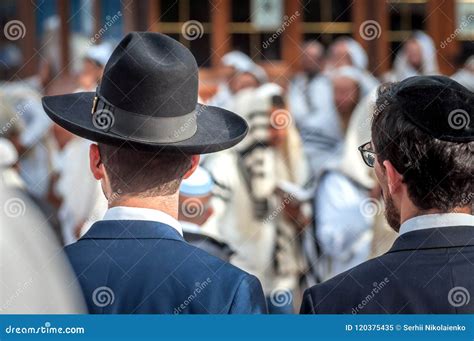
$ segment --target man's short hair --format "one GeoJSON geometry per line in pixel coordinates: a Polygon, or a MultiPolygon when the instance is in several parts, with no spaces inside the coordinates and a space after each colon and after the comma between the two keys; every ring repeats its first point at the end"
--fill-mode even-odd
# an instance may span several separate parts
{"type": "MultiPolygon", "coordinates": [[[[457,207],[463,207],[472,204],[473,191],[472,180],[472,172],[474,164],[474,142],[463,143],[449,142],[437,139],[422,131],[404,117],[401,105],[394,93],[396,83],[388,83],[379,87],[375,110],[372,123],[372,142],[377,155],[378,162],[382,164],[384,160],[389,160],[403,177],[403,181],[407,186],[409,197],[420,210],[438,209],[447,212],[457,207]]],[[[402,108],[409,111],[411,108],[402,108]]]]}
{"type": "Polygon", "coordinates": [[[99,149],[102,161],[105,167],[111,185],[112,191],[124,195],[130,195],[143,197],[164,196],[173,194],[177,192],[184,175],[191,168],[191,156],[178,152],[173,153],[160,151],[161,152],[147,152],[139,151],[125,147],[117,147],[101,144],[99,144],[99,149]]]}

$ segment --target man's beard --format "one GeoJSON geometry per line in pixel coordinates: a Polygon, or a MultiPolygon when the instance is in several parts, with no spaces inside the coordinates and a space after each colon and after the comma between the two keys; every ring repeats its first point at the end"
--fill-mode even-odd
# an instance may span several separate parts
{"type": "Polygon", "coordinates": [[[391,196],[388,196],[386,199],[384,195],[385,209],[385,210],[384,214],[388,223],[392,229],[393,229],[397,232],[399,231],[400,227],[400,211],[396,207],[391,196]]]}

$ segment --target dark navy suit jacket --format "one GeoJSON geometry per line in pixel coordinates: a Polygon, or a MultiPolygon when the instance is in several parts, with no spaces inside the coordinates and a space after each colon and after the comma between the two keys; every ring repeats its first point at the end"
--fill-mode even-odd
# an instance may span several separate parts
{"type": "Polygon", "coordinates": [[[300,313],[309,314],[360,313],[364,314],[399,313],[436,314],[474,313],[474,226],[454,226],[413,231],[399,236],[392,247],[386,254],[368,261],[329,280],[306,290],[300,313]]]}
{"type": "Polygon", "coordinates": [[[266,313],[266,304],[260,282],[257,278],[187,243],[175,229],[162,223],[147,221],[117,220],[96,222],[87,233],[77,242],[64,248],[79,280],[90,313],[158,313],[171,314],[175,313],[214,314],[237,314],[266,313]]]}

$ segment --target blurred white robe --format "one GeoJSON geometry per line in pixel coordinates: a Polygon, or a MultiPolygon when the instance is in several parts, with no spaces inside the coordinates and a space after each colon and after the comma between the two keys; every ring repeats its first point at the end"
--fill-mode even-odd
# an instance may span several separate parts
{"type": "Polygon", "coordinates": [[[71,268],[45,217],[39,213],[27,197],[22,195],[20,191],[6,191],[0,183],[0,207],[3,207],[8,214],[0,215],[0,314],[71,314],[86,313],[86,308],[78,285],[71,268]]]}
{"type": "Polygon", "coordinates": [[[93,176],[89,168],[89,151],[90,141],[75,136],[64,148],[57,157],[56,162],[56,170],[59,174],[59,178],[56,184],[55,189],[56,194],[63,199],[58,213],[60,221],[65,245],[71,244],[77,240],[75,233],[76,229],[80,228],[83,234],[88,229],[82,226],[85,224],[89,227],[94,222],[102,218],[107,208],[107,201],[104,196],[99,182],[93,176]]]}

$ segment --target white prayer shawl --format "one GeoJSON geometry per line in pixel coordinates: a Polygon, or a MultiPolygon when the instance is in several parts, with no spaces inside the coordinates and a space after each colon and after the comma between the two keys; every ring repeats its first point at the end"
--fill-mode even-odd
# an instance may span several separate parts
{"type": "Polygon", "coordinates": [[[383,211],[382,203],[370,200],[368,196],[369,190],[375,186],[375,177],[372,169],[366,166],[361,158],[357,147],[365,142],[371,141],[370,127],[374,106],[376,91],[374,90],[363,99],[355,109],[350,121],[342,154],[342,158],[327,166],[316,193],[316,235],[321,247],[322,254],[314,264],[321,279],[326,280],[367,260],[371,253],[373,233],[374,217],[383,211]]]}
{"type": "MultiPolygon", "coordinates": [[[[336,110],[332,94],[331,97],[332,101],[330,110],[325,111],[313,120],[311,124],[306,124],[313,130],[302,136],[308,159],[312,169],[314,178],[317,179],[323,170],[335,160],[341,159],[343,150],[344,140],[344,133],[342,129],[339,115],[336,110]]],[[[368,93],[378,86],[378,82],[374,83],[372,79],[368,78],[364,71],[352,66],[345,66],[334,69],[327,74],[330,80],[340,77],[350,78],[356,82],[359,86],[361,98],[365,97],[368,93]]],[[[332,84],[331,86],[331,92],[333,92],[332,84]]]]}
{"type": "Polygon", "coordinates": [[[20,141],[23,146],[27,148],[27,152],[23,154],[20,160],[20,173],[26,184],[29,191],[39,197],[44,197],[48,189],[49,180],[49,176],[51,168],[51,151],[49,139],[47,135],[52,124],[52,122],[45,113],[42,107],[40,94],[38,93],[25,82],[20,81],[16,82],[0,83],[1,97],[12,105],[15,109],[15,115],[11,118],[11,122],[15,123],[19,120],[23,127],[20,137],[20,141]]]}
{"type": "Polygon", "coordinates": [[[303,73],[299,73],[290,82],[287,95],[289,107],[298,129],[304,128],[308,123],[310,124],[312,118],[323,113],[325,111],[332,109],[332,88],[329,79],[323,75],[317,75],[309,79],[307,75],[303,73]]]}
{"type": "Polygon", "coordinates": [[[355,40],[353,38],[349,37],[344,37],[343,39],[345,40],[348,46],[348,50],[353,66],[361,70],[366,70],[368,65],[368,58],[366,53],[362,46],[355,40]]]}
{"type": "MultiPolygon", "coordinates": [[[[204,167],[210,171],[216,183],[213,204],[215,214],[204,227],[204,231],[214,230],[236,253],[230,262],[235,265],[257,276],[261,281],[266,295],[270,295],[275,288],[293,290],[297,288],[299,277],[304,268],[303,260],[295,229],[291,224],[283,219],[281,212],[283,208],[274,193],[278,180],[285,179],[294,182],[304,182],[296,177],[304,176],[301,155],[298,151],[298,145],[294,142],[296,135],[292,129],[288,141],[288,148],[291,152],[289,160],[284,154],[283,150],[270,147],[253,150],[248,158],[242,158],[240,153],[252,145],[257,140],[266,141],[265,128],[255,134],[251,134],[240,144],[228,151],[218,153],[207,158],[204,167]],[[263,217],[256,217],[256,204],[260,200],[267,201],[268,209],[263,217]],[[263,177],[251,177],[250,185],[241,169],[247,165],[251,171],[262,173],[263,177]],[[256,166],[246,164],[259,160],[256,166]]],[[[269,112],[272,94],[281,94],[281,89],[273,84],[268,84],[258,89],[248,90],[238,94],[240,105],[236,112],[247,118],[249,114],[260,111],[269,112]]],[[[255,120],[251,119],[249,124],[263,124],[265,119],[263,115],[255,120]]]]}
{"type": "Polygon", "coordinates": [[[306,75],[301,73],[296,75],[290,83],[287,97],[290,111],[301,136],[305,153],[308,160],[314,173],[318,172],[319,165],[327,161],[327,154],[320,151],[327,150],[334,150],[341,138],[341,134],[336,111],[334,106],[332,85],[329,78],[323,75],[318,75],[309,80],[306,75]]]}
{"type": "Polygon", "coordinates": [[[396,59],[395,59],[392,73],[387,77],[389,81],[400,81],[413,76],[424,75],[431,75],[438,74],[439,72],[435,46],[433,40],[425,33],[421,31],[415,31],[414,38],[419,43],[422,51],[422,67],[421,71],[416,70],[408,63],[406,55],[403,49],[398,53],[396,59]]]}

